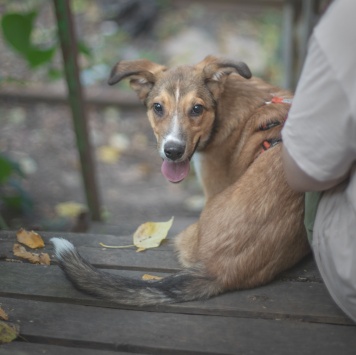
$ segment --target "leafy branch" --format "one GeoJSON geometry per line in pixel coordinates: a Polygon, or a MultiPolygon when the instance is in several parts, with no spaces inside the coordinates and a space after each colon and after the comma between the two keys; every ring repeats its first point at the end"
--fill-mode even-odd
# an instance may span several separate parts
{"type": "MultiPolygon", "coordinates": [[[[32,206],[32,201],[28,194],[22,187],[21,182],[25,177],[24,173],[23,173],[19,164],[13,161],[4,155],[0,153],[0,202],[9,210],[20,210],[23,212],[31,208],[32,206]]],[[[4,218],[0,212],[0,229],[7,229],[8,227],[4,218]]]]}
{"type": "MultiPolygon", "coordinates": [[[[40,45],[33,43],[32,39],[35,28],[35,24],[38,14],[38,10],[34,10],[27,12],[10,12],[4,14],[1,20],[1,26],[3,38],[9,47],[26,61],[31,69],[36,69],[40,67],[52,64],[56,51],[59,50],[60,45],[57,37],[55,35],[52,41],[54,43],[46,48],[44,44],[40,45]]],[[[91,51],[85,43],[81,41],[78,41],[78,51],[90,59],[92,56],[91,51]]],[[[50,67],[48,71],[48,76],[52,78],[57,78],[61,77],[61,72],[50,67]]]]}
{"type": "Polygon", "coordinates": [[[31,37],[34,27],[34,23],[38,13],[37,11],[32,11],[27,13],[8,13],[3,16],[1,23],[2,31],[4,38],[11,48],[24,58],[27,61],[31,68],[35,68],[51,61],[57,49],[57,44],[46,49],[42,49],[31,42],[31,37]]]}

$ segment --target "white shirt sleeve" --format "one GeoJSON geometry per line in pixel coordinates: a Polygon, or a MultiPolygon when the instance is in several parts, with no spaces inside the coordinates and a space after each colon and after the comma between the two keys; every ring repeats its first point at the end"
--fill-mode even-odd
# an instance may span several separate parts
{"type": "MultiPolygon", "coordinates": [[[[328,56],[327,49],[320,45],[319,37],[314,34],[311,38],[308,50],[308,54],[288,118],[281,134],[286,148],[290,155],[299,167],[308,175],[319,181],[323,182],[340,178],[346,174],[356,159],[356,117],[350,105],[350,93],[345,91],[342,79],[338,70],[337,63],[328,56]]],[[[355,73],[356,61],[356,55],[354,54],[354,67],[350,68],[349,75],[356,77],[355,73]]],[[[342,65],[342,58],[345,53],[340,53],[340,65],[342,65]]],[[[345,47],[351,44],[345,43],[345,47]]],[[[346,72],[343,66],[342,71],[346,72]]]]}

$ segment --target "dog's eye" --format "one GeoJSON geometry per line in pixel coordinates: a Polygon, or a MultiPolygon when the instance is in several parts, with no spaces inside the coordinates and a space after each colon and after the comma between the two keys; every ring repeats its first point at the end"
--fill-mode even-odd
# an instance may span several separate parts
{"type": "Polygon", "coordinates": [[[158,103],[154,103],[153,106],[154,111],[157,115],[162,116],[163,114],[163,107],[162,105],[158,103]]]}
{"type": "Polygon", "coordinates": [[[198,116],[202,114],[203,112],[203,106],[199,104],[195,105],[194,105],[191,111],[191,115],[196,116],[198,116]]]}

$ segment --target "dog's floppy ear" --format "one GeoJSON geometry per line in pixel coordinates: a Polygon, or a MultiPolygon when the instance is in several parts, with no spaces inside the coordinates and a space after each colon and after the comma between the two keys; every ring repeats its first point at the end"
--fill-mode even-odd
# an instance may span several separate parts
{"type": "Polygon", "coordinates": [[[120,61],[113,67],[108,83],[109,85],[113,85],[126,78],[130,78],[130,84],[132,88],[137,94],[140,100],[144,101],[155,83],[160,73],[161,73],[167,69],[163,66],[150,61],[146,59],[139,59],[141,60],[124,61],[120,61]]]}
{"type": "Polygon", "coordinates": [[[217,58],[213,56],[207,56],[202,62],[198,63],[197,68],[202,70],[205,82],[216,100],[222,91],[223,85],[228,75],[232,73],[236,73],[249,80],[252,76],[251,72],[248,66],[243,62],[237,62],[221,58],[217,58]]]}

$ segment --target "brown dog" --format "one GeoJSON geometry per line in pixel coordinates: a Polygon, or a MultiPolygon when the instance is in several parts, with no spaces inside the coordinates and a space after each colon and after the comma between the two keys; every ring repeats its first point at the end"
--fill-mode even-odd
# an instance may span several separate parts
{"type": "Polygon", "coordinates": [[[252,78],[249,68],[243,63],[224,60],[209,56],[195,66],[182,66],[172,69],[144,60],[118,62],[113,69],[109,83],[114,84],[125,78],[129,78],[131,86],[146,106],[148,118],[157,139],[159,152],[163,160],[162,172],[167,179],[173,182],[179,182],[187,176],[192,157],[206,196],[206,205],[198,222],[185,230],[176,237],[176,247],[179,259],[185,268],[180,272],[156,282],[148,282],[110,275],[95,269],[81,258],[71,243],[61,239],[53,239],[61,267],[75,286],[84,291],[114,302],[135,305],[144,305],[168,302],[179,302],[210,297],[229,290],[255,287],[271,281],[276,275],[292,266],[304,256],[309,249],[303,224],[303,195],[292,191],[286,183],[282,167],[281,154],[280,133],[290,105],[284,102],[291,98],[290,93],[269,85],[258,78],[252,78]]]}

